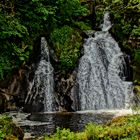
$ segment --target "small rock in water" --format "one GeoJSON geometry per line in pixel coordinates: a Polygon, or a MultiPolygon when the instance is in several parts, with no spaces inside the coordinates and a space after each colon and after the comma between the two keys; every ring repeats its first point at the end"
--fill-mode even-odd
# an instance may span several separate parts
{"type": "Polygon", "coordinates": [[[34,140],[35,138],[36,137],[31,135],[33,134],[29,133],[24,133],[24,138],[22,139],[27,140],[34,140]]]}

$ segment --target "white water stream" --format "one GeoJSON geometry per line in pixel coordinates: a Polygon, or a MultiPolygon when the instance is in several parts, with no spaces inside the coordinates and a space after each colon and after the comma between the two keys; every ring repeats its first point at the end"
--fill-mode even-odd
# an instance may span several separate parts
{"type": "Polygon", "coordinates": [[[25,104],[28,103],[30,103],[37,99],[40,100],[37,102],[42,102],[44,105],[44,111],[53,111],[54,99],[54,83],[53,72],[53,68],[50,62],[49,52],[48,45],[45,38],[43,36],[41,39],[41,58],[37,66],[34,76],[33,80],[29,83],[29,88],[25,102],[25,104]],[[39,96],[39,98],[36,97],[39,96]]]}
{"type": "Polygon", "coordinates": [[[111,23],[109,19],[109,14],[105,12],[104,17],[104,22],[102,25],[102,31],[99,31],[95,33],[95,37],[89,36],[84,45],[84,54],[80,61],[79,66],[77,80],[79,91],[78,90],[79,100],[79,109],[77,110],[87,110],[108,109],[116,109],[129,108],[133,94],[132,88],[133,88],[132,82],[128,82],[124,80],[128,77],[127,72],[127,68],[124,57],[126,57],[125,56],[119,47],[117,42],[114,39],[109,32],[108,32],[111,27],[111,23]]]}

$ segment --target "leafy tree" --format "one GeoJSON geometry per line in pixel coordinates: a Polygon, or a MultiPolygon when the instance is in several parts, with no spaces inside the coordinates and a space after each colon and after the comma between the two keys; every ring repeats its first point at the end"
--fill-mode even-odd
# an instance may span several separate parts
{"type": "MultiPolygon", "coordinates": [[[[69,26],[73,26],[74,24],[73,22],[80,16],[84,16],[88,14],[88,10],[86,6],[81,6],[80,1],[78,0],[43,0],[17,0],[19,1],[11,0],[12,1],[6,0],[2,0],[0,3],[0,51],[0,79],[3,79],[6,75],[10,75],[17,69],[22,65],[23,65],[28,62],[29,58],[30,54],[31,56],[33,45],[34,47],[34,42],[41,36],[50,36],[51,33],[55,30],[56,30],[62,26],[68,25],[69,26]]],[[[66,52],[68,51],[65,51],[65,56],[69,56],[66,52]]],[[[70,60],[68,61],[74,61],[72,60],[68,59],[70,60]]],[[[53,44],[55,44],[54,41],[53,44]]]]}

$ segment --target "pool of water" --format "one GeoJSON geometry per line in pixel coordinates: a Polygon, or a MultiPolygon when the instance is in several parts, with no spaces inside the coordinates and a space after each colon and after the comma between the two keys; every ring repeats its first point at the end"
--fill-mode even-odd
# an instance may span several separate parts
{"type": "Polygon", "coordinates": [[[114,117],[130,114],[132,114],[132,110],[131,109],[127,110],[123,109],[121,110],[97,110],[91,111],[91,110],[75,112],[72,113],[68,112],[55,112],[37,113],[29,114],[17,112],[10,112],[10,114],[12,117],[14,122],[23,129],[25,133],[30,133],[38,136],[46,134],[52,134],[57,131],[56,130],[57,127],[64,128],[68,128],[72,131],[77,132],[82,131],[85,127],[85,125],[91,122],[93,123],[100,124],[104,124],[109,121],[114,117]]]}
{"type": "Polygon", "coordinates": [[[42,122],[38,125],[28,125],[30,126],[26,125],[21,127],[26,131],[31,132],[35,135],[49,134],[53,134],[56,130],[57,127],[64,128],[68,128],[72,131],[76,132],[78,131],[82,131],[85,127],[85,125],[91,122],[94,123],[101,124],[105,123],[113,118],[114,115],[113,114],[105,113],[70,113],[66,112],[68,113],[42,113],[32,114],[28,116],[28,120],[32,121],[33,122],[42,122]]]}

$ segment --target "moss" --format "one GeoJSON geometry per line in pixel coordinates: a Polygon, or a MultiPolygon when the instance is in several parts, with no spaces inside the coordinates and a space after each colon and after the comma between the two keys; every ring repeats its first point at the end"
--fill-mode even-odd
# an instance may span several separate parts
{"type": "Polygon", "coordinates": [[[132,107],[134,111],[139,112],[140,110],[140,83],[138,81],[135,81],[134,85],[135,84],[133,92],[135,96],[134,95],[133,102],[134,100],[133,105],[132,107]]]}
{"type": "Polygon", "coordinates": [[[22,140],[24,135],[23,131],[12,122],[12,118],[4,115],[5,116],[1,115],[0,116],[0,140],[4,140],[2,139],[7,140],[22,140]]]}

